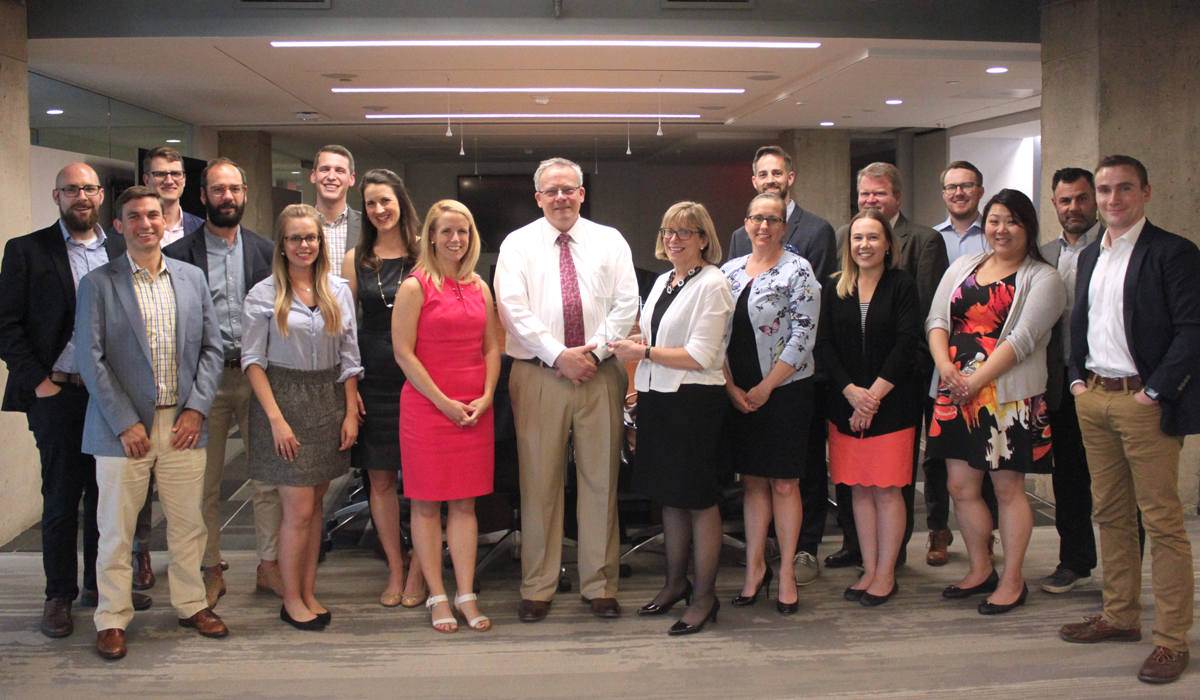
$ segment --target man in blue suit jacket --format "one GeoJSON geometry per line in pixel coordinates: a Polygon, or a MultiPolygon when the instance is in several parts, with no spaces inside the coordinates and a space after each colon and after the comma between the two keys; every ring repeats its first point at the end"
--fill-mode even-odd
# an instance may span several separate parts
{"type": "Polygon", "coordinates": [[[207,535],[200,513],[207,435],[204,419],[211,408],[222,371],[221,342],[212,302],[202,271],[185,263],[163,257],[159,246],[163,233],[162,199],[151,189],[139,186],[126,190],[117,201],[115,227],[125,238],[128,253],[89,273],[80,281],[75,328],[76,360],[90,398],[84,424],[82,450],[97,457],[99,549],[97,559],[98,608],[95,615],[98,654],[113,660],[126,655],[124,630],[132,618],[130,548],[137,514],[144,500],[151,471],[155,474],[167,523],[172,601],[182,626],[196,628],[203,636],[224,637],[228,630],[206,604],[199,559],[207,535]]]}
{"type": "Polygon", "coordinates": [[[1200,433],[1200,383],[1191,381],[1200,366],[1200,291],[1194,276],[1200,265],[1200,251],[1194,243],[1150,224],[1143,213],[1151,193],[1145,166],[1130,156],[1108,156],[1099,162],[1095,175],[1097,201],[1108,230],[1080,253],[1071,326],[1070,379],[1092,480],[1093,516],[1098,523],[1104,576],[1102,615],[1062,627],[1060,636],[1071,643],[1141,640],[1140,597],[1142,576],[1136,517],[1138,509],[1150,540],[1155,601],[1154,649],[1137,676],[1150,684],[1175,681],[1189,663],[1188,634],[1193,622],[1194,581],[1193,558],[1178,490],[1178,462],[1184,435],[1200,433]]]}

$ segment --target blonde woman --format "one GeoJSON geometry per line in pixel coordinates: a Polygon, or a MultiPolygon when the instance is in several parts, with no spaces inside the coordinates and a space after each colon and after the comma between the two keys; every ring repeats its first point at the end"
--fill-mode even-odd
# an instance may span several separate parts
{"type": "Polygon", "coordinates": [[[271,276],[252,288],[244,303],[242,367],[255,394],[250,413],[248,444],[249,478],[278,486],[284,511],[279,540],[279,560],[285,593],[280,619],[301,630],[320,630],[330,623],[331,614],[313,597],[322,526],[322,500],[331,480],[349,470],[350,450],[358,435],[357,383],[362,371],[357,344],[353,296],[344,279],[330,275],[331,263],[323,237],[323,218],[312,206],[291,204],[278,216],[271,276]]]}
{"type": "Polygon", "coordinates": [[[482,246],[471,212],[458,201],[442,200],[432,206],[424,222],[416,270],[398,288],[392,325],[395,358],[408,379],[401,392],[400,446],[404,459],[404,493],[413,503],[412,524],[415,553],[431,593],[426,602],[435,629],[446,634],[457,630],[456,610],[461,612],[470,628],[481,632],[490,629],[490,620],[480,613],[473,590],[477,540],[475,498],[493,491],[494,445],[492,402],[500,365],[500,350],[495,333],[497,320],[490,290],[474,270],[482,246]],[[448,504],[446,537],[454,567],[457,593],[452,609],[443,585],[441,561],[442,532],[440,515],[442,501],[448,504]]]}

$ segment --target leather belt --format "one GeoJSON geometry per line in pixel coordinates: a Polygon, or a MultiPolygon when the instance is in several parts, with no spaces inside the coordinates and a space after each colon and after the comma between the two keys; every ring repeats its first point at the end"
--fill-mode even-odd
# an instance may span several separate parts
{"type": "Polygon", "coordinates": [[[84,386],[83,381],[80,374],[73,374],[57,371],[52,371],[49,377],[52,382],[62,384],[71,384],[77,386],[84,386]]]}
{"type": "Polygon", "coordinates": [[[241,369],[241,361],[240,356],[239,358],[224,360],[224,367],[229,368],[234,368],[241,369]]]}
{"type": "Polygon", "coordinates": [[[516,358],[521,361],[529,363],[542,368],[554,369],[553,365],[550,365],[541,360],[540,358],[535,357],[533,358],[516,358]]]}
{"type": "Polygon", "coordinates": [[[1090,372],[1090,378],[1094,380],[1100,387],[1108,391],[1126,391],[1135,392],[1143,388],[1144,385],[1139,376],[1135,375],[1124,377],[1107,377],[1090,372]]]}

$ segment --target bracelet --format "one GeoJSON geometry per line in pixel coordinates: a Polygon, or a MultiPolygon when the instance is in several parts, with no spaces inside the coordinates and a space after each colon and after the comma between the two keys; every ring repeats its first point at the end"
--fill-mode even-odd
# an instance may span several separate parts
{"type": "Polygon", "coordinates": [[[651,346],[647,346],[645,352],[645,359],[650,360],[651,346]]]}

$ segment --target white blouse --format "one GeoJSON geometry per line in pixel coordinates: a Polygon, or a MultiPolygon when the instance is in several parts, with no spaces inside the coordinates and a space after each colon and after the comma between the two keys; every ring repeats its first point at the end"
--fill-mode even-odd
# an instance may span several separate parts
{"type": "Polygon", "coordinates": [[[274,319],[276,294],[274,278],[270,276],[254,286],[245,299],[242,320],[243,331],[241,365],[243,370],[255,363],[266,370],[269,364],[300,370],[320,370],[340,366],[339,382],[363,374],[358,346],[355,319],[355,303],[346,280],[331,274],[329,278],[333,293],[341,309],[341,333],[331,336],[325,334],[325,322],[319,308],[312,311],[294,296],[289,311],[287,337],[282,336],[274,319]]]}
{"type": "Polygon", "coordinates": [[[723,368],[735,302],[726,278],[716,266],[706,265],[676,293],[677,297],[662,315],[656,338],[651,336],[651,321],[655,307],[661,299],[669,272],[657,278],[644,306],[640,325],[648,344],[660,348],[684,348],[693,359],[702,366],[702,370],[687,370],[668,367],[645,359],[639,363],[634,380],[636,391],[676,392],[681,384],[725,385],[723,368]]]}

